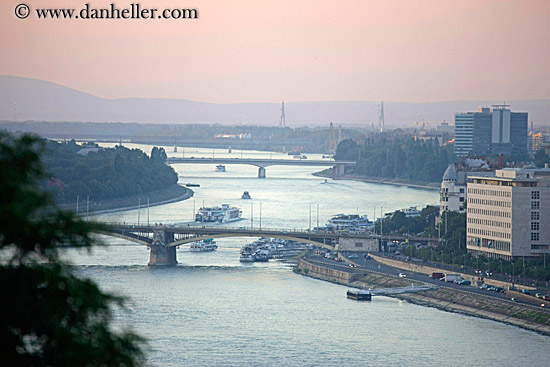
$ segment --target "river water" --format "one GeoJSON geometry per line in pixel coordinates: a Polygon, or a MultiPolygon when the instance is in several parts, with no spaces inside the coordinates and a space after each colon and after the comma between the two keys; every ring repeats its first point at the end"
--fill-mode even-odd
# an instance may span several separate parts
{"type": "MultiPolygon", "coordinates": [[[[238,260],[240,247],[253,240],[248,238],[217,239],[219,250],[208,253],[190,253],[187,246],[181,246],[177,254],[179,265],[171,268],[148,267],[149,253],[145,247],[107,237],[99,237],[107,246],[95,248],[91,254],[71,250],[66,254],[82,275],[96,280],[103,288],[129,297],[130,312],[117,313],[116,327],[130,327],[149,339],[148,361],[151,366],[425,366],[544,366],[550,361],[549,338],[512,326],[411,304],[387,297],[376,297],[371,303],[347,300],[345,287],[294,274],[289,266],[281,262],[242,264],[238,260]]],[[[227,203],[241,208],[245,219],[233,225],[269,228],[305,228],[323,224],[335,214],[368,214],[370,219],[386,211],[438,203],[438,191],[350,181],[333,181],[311,176],[319,167],[267,166],[267,179],[257,179],[257,167],[244,165],[227,165],[227,172],[215,172],[214,165],[173,165],[180,177],[180,183],[198,183],[194,197],[182,202],[128,211],[94,217],[101,221],[138,222],[186,223],[193,219],[193,209],[227,203]],[[249,191],[253,200],[241,200],[242,191],[249,191]]],[[[166,147],[169,156],[292,158],[279,153],[215,150],[187,148],[176,153],[166,147]]],[[[308,155],[308,159],[322,159],[316,155],[308,155]]],[[[151,147],[138,146],[149,153],[151,147]]]]}

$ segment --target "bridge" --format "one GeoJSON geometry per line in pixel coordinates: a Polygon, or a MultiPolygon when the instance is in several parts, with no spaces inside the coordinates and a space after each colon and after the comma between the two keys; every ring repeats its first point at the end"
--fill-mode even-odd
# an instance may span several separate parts
{"type": "Polygon", "coordinates": [[[340,177],[344,174],[345,167],[357,165],[355,161],[343,161],[321,160],[293,159],[256,159],[222,158],[167,158],[165,163],[172,164],[179,164],[183,163],[188,164],[244,164],[253,165],[259,167],[258,178],[266,178],[266,172],[265,168],[268,166],[277,165],[308,166],[326,166],[333,167],[333,178],[336,179],[340,177]]]}
{"type": "MultiPolygon", "coordinates": [[[[368,248],[366,246],[375,246],[378,252],[379,237],[366,233],[330,233],[319,231],[271,229],[262,229],[196,225],[133,225],[113,223],[106,225],[105,229],[97,233],[120,238],[149,247],[150,251],[150,258],[149,265],[177,265],[176,248],[181,245],[204,239],[235,237],[264,237],[298,241],[333,250],[337,250],[342,246],[349,244],[354,247],[368,248]]],[[[425,238],[414,238],[413,240],[420,241],[425,238]]]]}
{"type": "Polygon", "coordinates": [[[295,138],[275,139],[239,139],[217,138],[209,138],[193,137],[181,135],[169,135],[161,136],[153,135],[89,134],[81,134],[69,133],[65,134],[55,133],[40,133],[43,138],[59,141],[67,141],[74,140],[80,143],[86,142],[99,143],[141,144],[167,146],[211,148],[217,148],[226,149],[231,146],[234,149],[263,150],[280,151],[284,149],[297,149],[311,151],[316,148],[312,143],[311,139],[299,139],[295,138]]]}

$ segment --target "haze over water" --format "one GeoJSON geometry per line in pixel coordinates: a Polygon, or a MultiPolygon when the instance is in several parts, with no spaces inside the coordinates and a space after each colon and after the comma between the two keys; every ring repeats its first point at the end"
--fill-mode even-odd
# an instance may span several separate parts
{"type": "MultiPolygon", "coordinates": [[[[190,253],[187,246],[181,246],[177,254],[180,265],[169,268],[148,268],[149,253],[146,248],[117,239],[100,237],[109,246],[95,249],[91,256],[71,250],[69,256],[83,275],[95,279],[102,287],[130,297],[130,313],[118,314],[117,323],[121,326],[130,326],[150,339],[149,363],[153,366],[411,366],[543,366],[550,359],[549,338],[508,325],[414,305],[387,297],[378,297],[368,304],[345,299],[346,287],[295,275],[287,264],[280,262],[241,264],[238,259],[240,247],[254,239],[248,238],[217,239],[219,250],[209,253],[190,253]]],[[[194,204],[197,210],[203,202],[209,206],[227,203],[241,208],[245,219],[232,225],[249,227],[253,203],[255,229],[259,224],[259,207],[262,202],[262,227],[292,228],[308,228],[311,208],[312,227],[317,225],[317,204],[319,204],[319,221],[322,225],[335,214],[368,214],[372,220],[375,206],[379,216],[381,205],[386,211],[438,203],[438,191],[347,181],[334,181],[312,176],[319,168],[309,167],[269,166],[266,180],[257,179],[257,166],[226,165],[228,172],[214,172],[215,164],[203,165],[173,165],[180,176],[180,183],[199,183],[191,200],[149,208],[149,222],[178,223],[191,221],[194,204]],[[250,191],[251,201],[240,199],[243,191],[250,191]]],[[[94,217],[104,221],[137,222],[137,210],[94,217]]],[[[175,154],[166,146],[169,156],[212,156],[212,150],[187,148],[175,154]]],[[[243,158],[278,156],[283,154],[260,152],[243,152],[243,158]]],[[[140,212],[141,223],[147,222],[147,208],[140,212]]],[[[227,155],[227,150],[214,150],[214,156],[227,155]]],[[[230,156],[240,159],[241,151],[234,151],[230,156]]],[[[138,146],[149,153],[152,147],[138,146]]],[[[321,158],[308,154],[308,159],[321,158]]]]}

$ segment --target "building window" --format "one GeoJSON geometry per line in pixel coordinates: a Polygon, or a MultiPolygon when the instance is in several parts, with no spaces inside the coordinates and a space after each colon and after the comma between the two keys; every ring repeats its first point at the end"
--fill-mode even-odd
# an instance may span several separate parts
{"type": "Polygon", "coordinates": [[[461,188],[459,192],[462,193],[464,193],[464,188],[461,188]]]}
{"type": "Polygon", "coordinates": [[[540,192],[538,191],[533,191],[531,196],[532,200],[539,200],[540,198],[540,192]]]}
{"type": "Polygon", "coordinates": [[[531,220],[539,220],[539,212],[531,212],[531,220]]]}
{"type": "Polygon", "coordinates": [[[531,209],[538,210],[539,208],[539,201],[532,201],[531,204],[531,209]]]}
{"type": "Polygon", "coordinates": [[[537,232],[532,232],[531,235],[531,241],[539,241],[539,233],[537,232]]]}
{"type": "Polygon", "coordinates": [[[459,200],[460,202],[464,202],[464,197],[460,197],[459,200]]]}
{"type": "Polygon", "coordinates": [[[538,231],[539,229],[539,222],[531,222],[531,230],[534,231],[538,231]]]}

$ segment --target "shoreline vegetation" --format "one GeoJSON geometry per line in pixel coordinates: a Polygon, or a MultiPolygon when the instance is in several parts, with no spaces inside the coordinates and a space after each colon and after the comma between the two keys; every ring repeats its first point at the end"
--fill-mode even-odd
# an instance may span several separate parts
{"type": "MultiPolygon", "coordinates": [[[[397,186],[404,186],[414,188],[432,190],[439,190],[441,185],[440,182],[417,181],[413,181],[405,179],[395,178],[373,177],[369,177],[358,175],[345,174],[338,179],[341,180],[350,180],[381,184],[385,184],[397,186]]],[[[312,174],[317,177],[332,178],[332,167],[319,172],[312,174]]]]}
{"type": "MultiPolygon", "coordinates": [[[[488,296],[476,294],[464,291],[441,287],[435,290],[417,293],[391,295],[387,296],[396,298],[421,306],[438,308],[445,311],[459,313],[470,316],[483,318],[515,326],[545,335],[550,337],[550,312],[527,305],[516,303],[506,299],[499,299],[488,296]]],[[[404,280],[398,277],[366,270],[361,274],[353,274],[349,272],[327,268],[317,264],[312,264],[301,258],[294,270],[298,274],[337,284],[355,288],[366,289],[380,287],[384,288],[410,286],[412,282],[415,285],[428,284],[418,281],[404,280]]],[[[405,270],[407,264],[402,266],[405,270]]],[[[345,296],[344,291],[341,296],[345,296]]]]}
{"type": "MultiPolygon", "coordinates": [[[[185,200],[191,198],[195,193],[190,189],[175,183],[175,185],[165,188],[142,193],[138,195],[132,195],[114,199],[101,200],[101,201],[90,200],[89,207],[89,215],[96,215],[136,209],[140,208],[146,208],[148,198],[150,207],[172,203],[185,200]]],[[[78,215],[86,215],[87,204],[86,199],[79,201],[79,206],[78,215]]],[[[76,211],[76,201],[70,203],[58,204],[61,209],[76,211]]]]}

